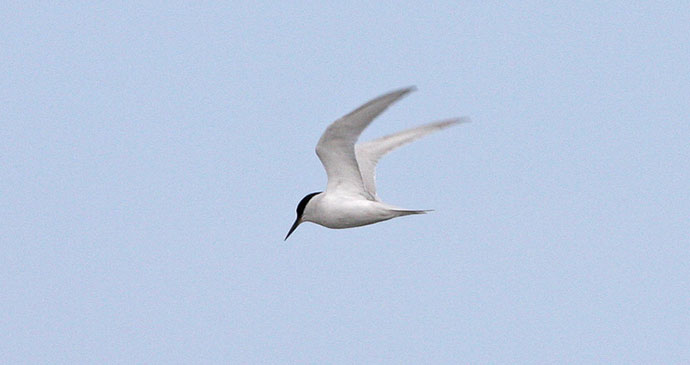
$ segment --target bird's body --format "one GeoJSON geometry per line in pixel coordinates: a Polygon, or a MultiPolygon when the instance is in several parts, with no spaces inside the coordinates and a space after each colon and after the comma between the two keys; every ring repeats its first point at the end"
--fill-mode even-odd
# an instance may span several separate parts
{"type": "Polygon", "coordinates": [[[329,125],[317,144],[316,152],[329,176],[326,191],[307,195],[299,203],[297,209],[297,218],[285,239],[303,222],[311,222],[334,229],[357,227],[375,223],[401,216],[426,213],[428,210],[411,210],[399,208],[382,202],[377,194],[375,184],[375,170],[378,160],[384,155],[392,150],[437,130],[459,123],[462,119],[452,119],[420,126],[364,143],[355,144],[362,131],[380,114],[390,105],[415,89],[411,87],[388,93],[370,101],[329,125]]]}
{"type": "Polygon", "coordinates": [[[326,227],[336,229],[357,227],[375,223],[401,216],[413,214],[421,214],[425,212],[420,210],[407,210],[390,205],[377,201],[357,197],[345,196],[341,196],[337,194],[320,193],[311,199],[303,213],[302,220],[319,224],[326,227]]]}

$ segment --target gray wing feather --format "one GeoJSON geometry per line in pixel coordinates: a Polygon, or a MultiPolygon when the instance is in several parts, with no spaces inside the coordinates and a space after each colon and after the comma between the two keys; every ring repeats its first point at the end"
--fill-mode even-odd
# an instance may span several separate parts
{"type": "Polygon", "coordinates": [[[424,125],[406,130],[370,141],[357,144],[355,148],[356,157],[365,188],[374,198],[375,200],[380,201],[376,192],[375,179],[375,174],[376,166],[380,158],[389,152],[395,149],[436,131],[464,122],[469,122],[469,118],[454,118],[424,125]]]}
{"type": "Polygon", "coordinates": [[[361,195],[369,199],[374,198],[365,190],[355,153],[355,143],[364,129],[390,105],[415,89],[413,86],[388,93],[372,100],[332,123],[325,131],[321,137],[316,147],[316,152],[326,171],[328,178],[327,191],[337,191],[341,193],[361,195]]]}

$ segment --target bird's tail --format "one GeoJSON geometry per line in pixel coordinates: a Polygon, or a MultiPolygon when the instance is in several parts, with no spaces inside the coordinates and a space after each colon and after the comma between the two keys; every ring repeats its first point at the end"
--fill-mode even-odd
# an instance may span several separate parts
{"type": "Polygon", "coordinates": [[[395,212],[401,216],[411,215],[418,214],[425,214],[428,212],[434,211],[432,210],[414,210],[396,209],[391,210],[395,212]]]}

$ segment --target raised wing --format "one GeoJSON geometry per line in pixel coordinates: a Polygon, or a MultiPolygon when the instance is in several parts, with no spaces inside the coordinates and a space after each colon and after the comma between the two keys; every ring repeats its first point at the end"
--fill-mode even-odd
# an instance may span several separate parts
{"type": "Polygon", "coordinates": [[[395,149],[431,133],[456,124],[464,122],[469,122],[469,118],[455,118],[424,125],[406,130],[370,141],[357,144],[355,147],[356,157],[365,188],[374,198],[375,200],[380,201],[376,192],[375,179],[375,172],[377,163],[382,156],[395,149]]]}
{"type": "Polygon", "coordinates": [[[370,101],[329,125],[321,137],[316,147],[316,152],[324,167],[328,177],[327,192],[332,193],[361,196],[367,199],[373,199],[373,195],[367,192],[364,185],[355,154],[355,144],[362,131],[379,115],[390,105],[415,89],[413,86],[385,94],[370,101]]]}

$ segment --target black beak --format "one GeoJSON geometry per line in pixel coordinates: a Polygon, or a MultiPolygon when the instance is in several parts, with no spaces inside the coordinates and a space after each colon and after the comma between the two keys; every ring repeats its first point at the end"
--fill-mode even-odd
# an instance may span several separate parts
{"type": "Polygon", "coordinates": [[[287,239],[299,225],[301,223],[300,218],[301,217],[297,217],[297,218],[293,224],[291,228],[285,238],[284,241],[287,240],[287,239]]]}

